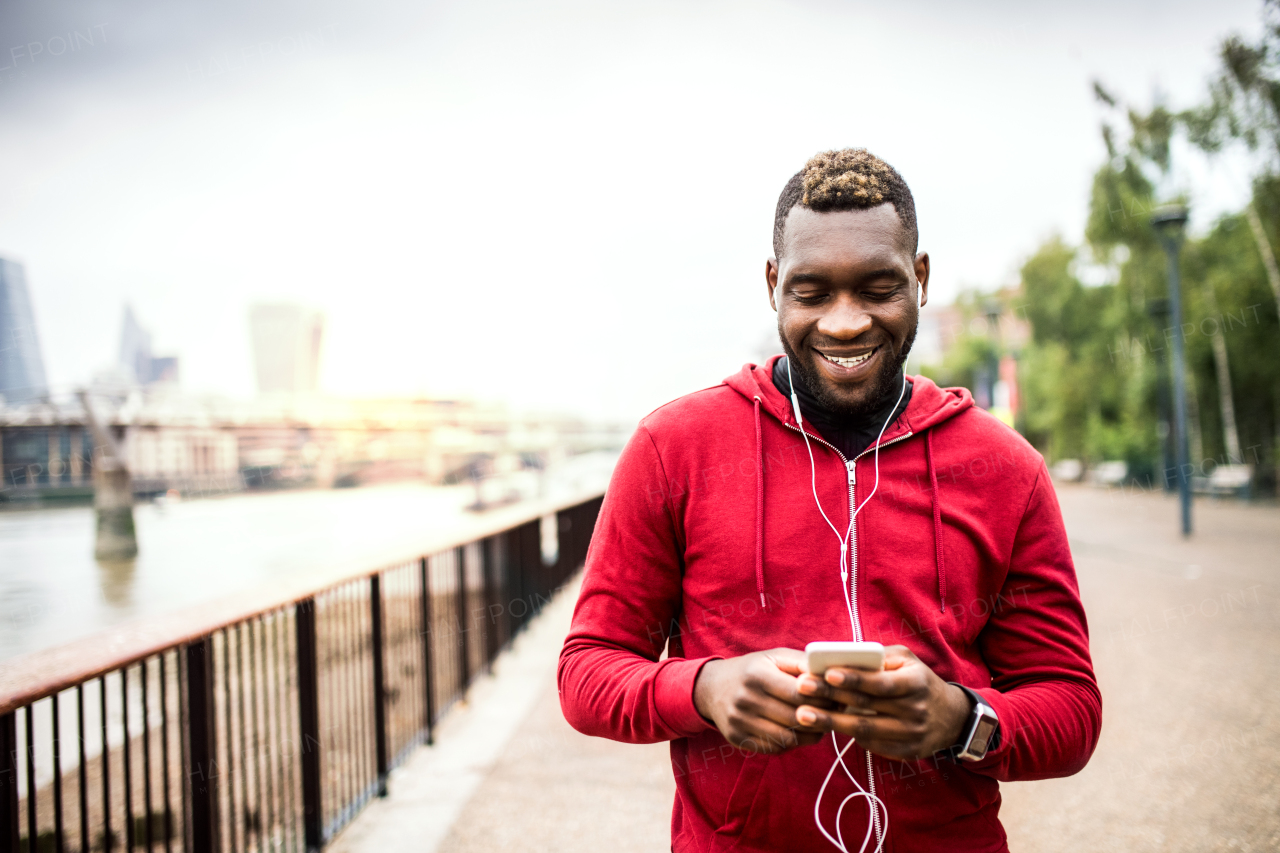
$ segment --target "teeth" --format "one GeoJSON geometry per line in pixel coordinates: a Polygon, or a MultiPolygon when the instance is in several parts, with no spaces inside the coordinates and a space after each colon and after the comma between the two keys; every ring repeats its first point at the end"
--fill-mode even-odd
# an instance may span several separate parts
{"type": "Polygon", "coordinates": [[[867,360],[874,352],[874,350],[858,357],[848,358],[842,358],[824,354],[823,357],[835,364],[844,367],[853,367],[867,360]]]}

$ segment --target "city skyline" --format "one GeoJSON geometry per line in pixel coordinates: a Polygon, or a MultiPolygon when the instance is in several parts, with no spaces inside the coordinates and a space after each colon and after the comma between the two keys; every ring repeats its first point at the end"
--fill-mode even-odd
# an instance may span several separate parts
{"type": "MultiPolygon", "coordinates": [[[[762,274],[775,198],[784,181],[817,150],[863,144],[901,170],[916,195],[922,244],[934,261],[930,312],[968,286],[1003,287],[1048,233],[1079,241],[1094,171],[1106,158],[1092,80],[1142,106],[1157,94],[1176,109],[1201,100],[1222,37],[1258,31],[1257,3],[1086,4],[1052,10],[997,3],[903,7],[766,2],[602,8],[565,0],[533,10],[516,4],[420,6],[382,0],[359,7],[287,0],[267,10],[174,8],[150,1],[95,10],[20,5],[0,10],[0,21],[17,42],[47,45],[56,34],[92,34],[74,53],[25,52],[0,89],[0,157],[24,166],[1,175],[0,254],[26,261],[51,382],[70,388],[100,369],[117,331],[99,321],[130,302],[154,332],[156,349],[181,356],[184,386],[194,392],[250,396],[257,387],[246,310],[264,301],[311,303],[329,317],[320,389],[335,394],[465,396],[631,418],[733,372],[774,336],[762,274]],[[802,64],[761,60],[769,44],[802,44],[819,30],[835,43],[860,45],[856,67],[837,51],[811,51],[802,64]],[[577,388],[556,379],[569,362],[580,372],[577,388]]],[[[1247,195],[1248,180],[1196,172],[1197,162],[1175,147],[1175,166],[1194,185],[1193,225],[1200,227],[1247,195]]]]}

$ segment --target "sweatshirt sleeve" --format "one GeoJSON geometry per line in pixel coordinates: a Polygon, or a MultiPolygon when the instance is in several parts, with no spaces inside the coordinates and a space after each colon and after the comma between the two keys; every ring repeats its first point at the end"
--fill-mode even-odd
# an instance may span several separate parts
{"type": "Polygon", "coordinates": [[[650,743],[694,735],[711,727],[693,705],[693,687],[700,669],[710,659],[659,658],[681,609],[682,549],[668,498],[667,481],[653,439],[642,423],[624,449],[605,496],[588,553],[583,584],[557,670],[561,708],[568,722],[581,733],[634,743],[650,743]]]}
{"type": "Polygon", "coordinates": [[[1070,776],[1083,768],[1097,744],[1101,725],[1101,697],[1092,668],[1085,615],[1058,503],[1043,461],[1017,532],[1001,600],[1010,603],[994,614],[978,637],[979,649],[992,674],[992,686],[978,689],[1000,719],[1000,744],[981,762],[967,766],[974,771],[1007,782],[1070,776]]]}

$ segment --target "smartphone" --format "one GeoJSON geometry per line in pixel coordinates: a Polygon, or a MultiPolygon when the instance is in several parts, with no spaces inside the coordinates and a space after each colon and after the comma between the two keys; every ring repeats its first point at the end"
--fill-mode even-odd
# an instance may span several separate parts
{"type": "Polygon", "coordinates": [[[807,672],[820,676],[833,667],[845,667],[877,671],[883,669],[884,655],[884,646],[877,642],[860,642],[843,641],[839,642],[811,642],[805,646],[805,662],[807,672]]]}

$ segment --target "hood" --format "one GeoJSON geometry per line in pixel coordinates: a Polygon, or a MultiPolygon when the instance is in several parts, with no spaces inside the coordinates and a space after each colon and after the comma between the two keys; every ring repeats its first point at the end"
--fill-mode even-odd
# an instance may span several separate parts
{"type": "MultiPolygon", "coordinates": [[[[932,446],[932,427],[972,407],[974,403],[969,390],[961,388],[941,388],[925,376],[908,377],[912,385],[912,395],[907,409],[876,444],[881,444],[895,439],[904,432],[923,435],[925,443],[925,463],[931,490],[938,597],[941,613],[946,611],[946,576],[942,542],[942,520],[937,477],[932,446]]],[[[772,383],[773,366],[782,355],[769,357],[764,365],[747,364],[736,374],[727,378],[724,383],[753,403],[755,420],[757,488],[756,549],[755,565],[757,588],[763,608],[767,606],[764,566],[764,452],[761,413],[762,409],[784,424],[797,427],[790,402],[772,383]]],[[[874,496],[874,489],[863,504],[874,496]]]]}

